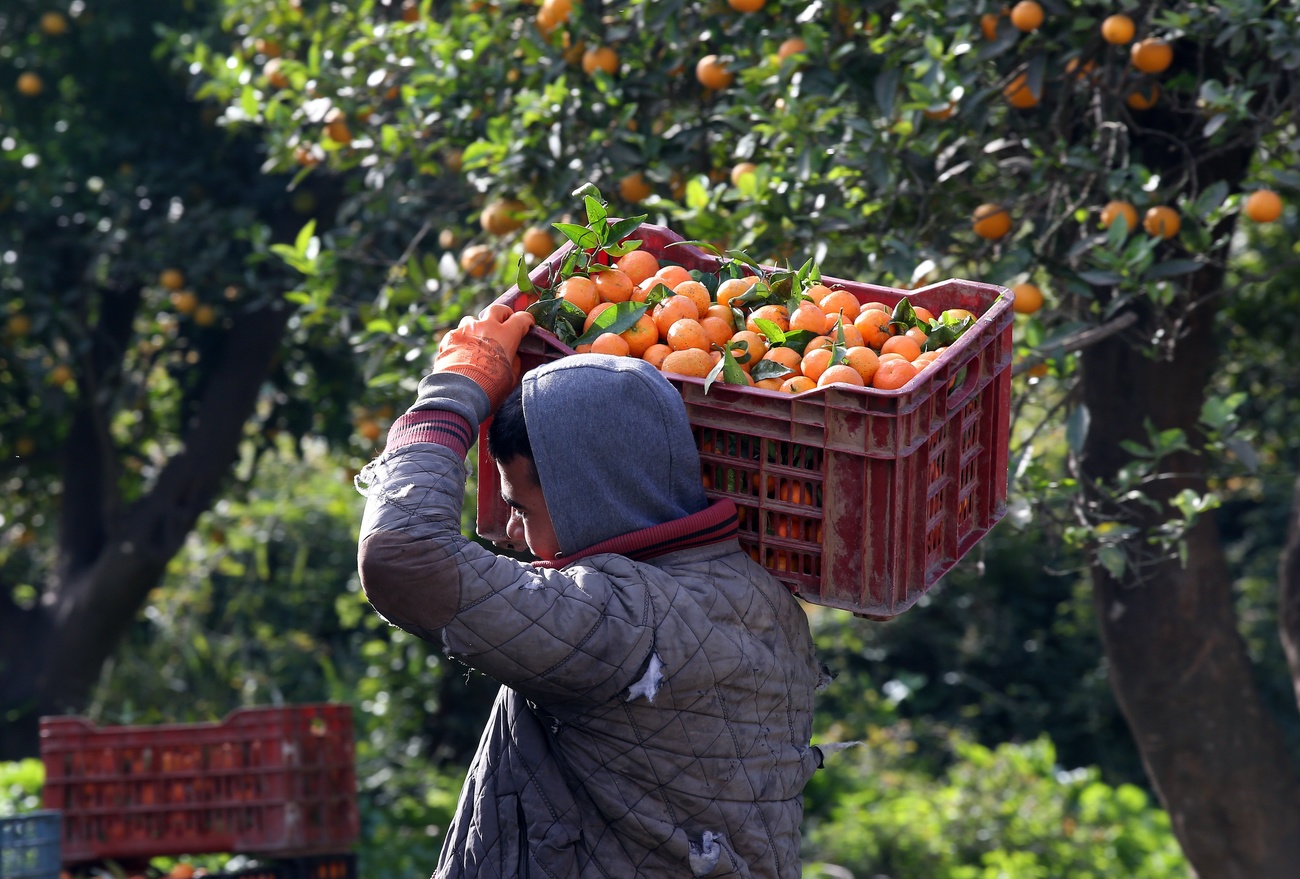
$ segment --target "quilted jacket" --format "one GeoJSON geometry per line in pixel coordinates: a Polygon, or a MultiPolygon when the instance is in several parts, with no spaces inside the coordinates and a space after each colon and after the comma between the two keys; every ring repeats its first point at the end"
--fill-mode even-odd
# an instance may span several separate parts
{"type": "MultiPolygon", "coordinates": [[[[420,402],[392,428],[386,452],[362,473],[370,485],[358,552],[362,581],[371,603],[392,623],[440,645],[447,654],[503,684],[474,759],[436,871],[435,877],[798,877],[802,789],[820,763],[820,751],[810,745],[813,691],[820,678],[805,614],[791,594],[739,548],[734,505],[722,501],[677,519],[604,540],[551,564],[529,564],[496,554],[460,534],[466,455],[485,407],[471,382],[436,374],[422,383],[420,402]]],[[[561,516],[544,477],[541,484],[553,517],[561,516]]],[[[534,406],[527,433],[545,410],[534,406]]]]}

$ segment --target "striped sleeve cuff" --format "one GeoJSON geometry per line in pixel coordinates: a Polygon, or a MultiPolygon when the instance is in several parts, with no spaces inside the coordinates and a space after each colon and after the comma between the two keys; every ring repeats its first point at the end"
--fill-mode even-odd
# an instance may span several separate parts
{"type": "Polygon", "coordinates": [[[447,410],[432,409],[408,412],[395,421],[389,431],[385,452],[390,452],[415,443],[433,443],[441,445],[464,457],[475,440],[469,421],[461,415],[447,410]]]}

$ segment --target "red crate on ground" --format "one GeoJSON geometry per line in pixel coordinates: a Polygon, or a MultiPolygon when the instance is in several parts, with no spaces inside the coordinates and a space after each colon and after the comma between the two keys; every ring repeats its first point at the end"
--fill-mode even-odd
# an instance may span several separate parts
{"type": "MultiPolygon", "coordinates": [[[[883,620],[907,610],[1006,514],[1013,296],[1005,287],[953,279],[910,292],[823,276],[822,283],[851,290],[861,302],[880,301],[893,306],[902,298],[937,315],[947,308],[965,308],[978,316],[978,321],[927,370],[895,391],[837,386],[795,394],[714,383],[706,394],[703,379],[665,375],[682,395],[699,449],[707,495],[734,500],[739,512],[741,546],[805,601],[883,620]]],[[[501,499],[497,472],[480,441],[477,531],[484,538],[520,551],[505,535],[510,510],[501,499]]],[[[663,227],[646,224],[631,235],[659,259],[713,274],[723,262],[663,227]]],[[[575,353],[549,332],[536,328],[522,343],[520,355],[524,370],[575,353]]],[[[567,245],[529,274],[535,285],[545,286],[567,252],[567,245]]],[[[515,306],[520,291],[514,286],[497,301],[515,306]]]]}
{"type": "Polygon", "coordinates": [[[347,705],[316,704],[239,709],[217,723],[98,727],[81,717],[62,716],[41,718],[41,754],[46,773],[44,804],[63,813],[62,858],[68,864],[95,860],[225,852],[280,856],[337,852],[348,849],[359,835],[351,709],[347,705]]]}

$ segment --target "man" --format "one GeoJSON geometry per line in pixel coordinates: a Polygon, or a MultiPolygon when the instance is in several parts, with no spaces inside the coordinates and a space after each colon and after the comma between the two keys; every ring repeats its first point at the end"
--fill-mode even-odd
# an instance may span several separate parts
{"type": "Polygon", "coordinates": [[[706,501],[698,458],[681,396],[651,365],[633,358],[578,354],[532,370],[513,395],[515,354],[533,318],[496,304],[447,335],[413,407],[392,426],[386,451],[361,474],[370,485],[359,545],[359,566],[366,595],[383,616],[503,684],[474,760],[435,877],[798,877],[802,790],[822,758],[810,744],[813,693],[820,677],[806,618],[792,594],[739,548],[734,504],[706,501]],[[481,422],[495,411],[489,443],[512,514],[508,531],[540,560],[530,565],[491,552],[460,534],[466,455],[481,422]]]}

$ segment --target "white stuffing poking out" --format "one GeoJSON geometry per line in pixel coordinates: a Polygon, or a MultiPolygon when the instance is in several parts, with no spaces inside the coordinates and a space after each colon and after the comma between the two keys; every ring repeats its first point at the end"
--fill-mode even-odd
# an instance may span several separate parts
{"type": "Polygon", "coordinates": [[[657,653],[652,653],[649,660],[647,670],[643,677],[628,688],[627,701],[633,701],[640,696],[644,696],[648,702],[652,702],[663,681],[662,673],[663,663],[657,653]]]}
{"type": "Polygon", "coordinates": [[[815,745],[822,753],[824,757],[829,757],[849,748],[864,744],[860,741],[849,741],[845,742],[834,742],[815,745]]]}
{"type": "Polygon", "coordinates": [[[716,834],[711,831],[703,831],[701,844],[690,843],[689,863],[695,877],[706,876],[714,870],[719,860],[721,853],[721,847],[718,841],[722,838],[720,834],[716,834]]]}

